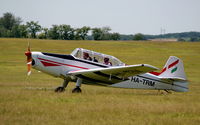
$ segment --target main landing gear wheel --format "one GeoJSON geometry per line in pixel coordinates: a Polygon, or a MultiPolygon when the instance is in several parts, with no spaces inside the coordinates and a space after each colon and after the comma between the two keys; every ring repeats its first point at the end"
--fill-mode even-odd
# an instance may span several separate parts
{"type": "Polygon", "coordinates": [[[64,92],[65,90],[65,88],[63,87],[57,87],[55,90],[55,92],[64,92]]]}
{"type": "Polygon", "coordinates": [[[73,93],[81,93],[82,92],[80,88],[81,87],[77,87],[73,89],[72,92],[73,93]]]}
{"type": "Polygon", "coordinates": [[[67,78],[65,79],[64,80],[63,85],[56,88],[55,91],[56,92],[64,92],[66,87],[67,87],[68,83],[69,83],[69,79],[67,78]]]}

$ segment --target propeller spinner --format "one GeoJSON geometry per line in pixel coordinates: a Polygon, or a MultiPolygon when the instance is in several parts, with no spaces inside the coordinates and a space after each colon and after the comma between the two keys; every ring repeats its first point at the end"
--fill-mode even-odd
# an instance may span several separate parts
{"type": "Polygon", "coordinates": [[[27,66],[28,70],[27,75],[29,76],[31,73],[31,68],[32,60],[32,56],[30,48],[30,43],[28,41],[28,48],[26,52],[25,53],[26,57],[27,55],[27,66]]]}

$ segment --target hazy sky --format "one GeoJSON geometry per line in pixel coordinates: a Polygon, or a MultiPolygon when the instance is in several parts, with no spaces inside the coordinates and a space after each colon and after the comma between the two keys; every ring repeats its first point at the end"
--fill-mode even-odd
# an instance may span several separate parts
{"type": "Polygon", "coordinates": [[[0,0],[0,17],[6,12],[10,12],[17,16],[22,18],[24,22],[31,21],[31,20],[40,22],[38,23],[44,27],[51,27],[52,24],[68,24],[75,28],[84,26],[97,27],[110,26],[113,32],[117,32],[127,34],[143,33],[146,34],[160,34],[162,28],[166,30],[166,33],[178,32],[193,31],[200,31],[200,0],[0,0]]]}

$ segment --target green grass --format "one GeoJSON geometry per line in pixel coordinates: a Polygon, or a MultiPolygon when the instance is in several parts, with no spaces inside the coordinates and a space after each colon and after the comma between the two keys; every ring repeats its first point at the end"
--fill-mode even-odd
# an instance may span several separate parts
{"type": "Polygon", "coordinates": [[[24,124],[33,125],[39,124],[44,125],[48,124],[57,125],[63,124],[72,125],[127,125],[138,124],[142,125],[149,124],[154,125],[167,124],[165,125],[178,124],[184,125],[193,124],[199,124],[200,122],[200,67],[200,43],[178,42],[136,42],[132,41],[128,42],[107,41],[67,41],[20,39],[0,39],[0,124],[5,125],[20,125],[24,124]],[[173,92],[172,94],[164,95],[157,94],[157,91],[151,90],[146,90],[126,89],[103,87],[96,86],[82,85],[83,92],[80,94],[72,94],[71,91],[75,84],[71,82],[64,93],[54,93],[53,88],[54,88],[62,83],[62,79],[55,78],[45,74],[33,70],[31,77],[26,77],[26,58],[24,54],[26,50],[28,41],[30,41],[32,51],[38,51],[67,54],[71,52],[74,48],[80,47],[115,56],[127,64],[133,64],[144,63],[153,65],[157,67],[162,68],[169,56],[173,55],[181,58],[184,62],[185,70],[190,83],[189,87],[190,91],[186,93],[179,93],[173,92]]]}

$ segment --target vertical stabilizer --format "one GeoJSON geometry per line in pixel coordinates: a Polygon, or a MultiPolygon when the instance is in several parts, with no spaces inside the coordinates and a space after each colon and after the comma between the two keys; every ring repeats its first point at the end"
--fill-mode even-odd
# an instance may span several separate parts
{"type": "Polygon", "coordinates": [[[180,59],[174,56],[170,56],[166,63],[161,72],[157,73],[159,72],[152,72],[150,73],[155,75],[162,80],[173,80],[172,88],[170,88],[174,91],[179,92],[187,92],[189,90],[188,85],[189,84],[186,77],[184,70],[183,61],[180,59]]]}
{"type": "Polygon", "coordinates": [[[186,80],[186,76],[184,70],[183,61],[180,59],[174,56],[170,56],[168,60],[163,69],[162,73],[159,74],[159,77],[162,79],[172,79],[177,80],[175,79],[180,80],[186,80]]]}

